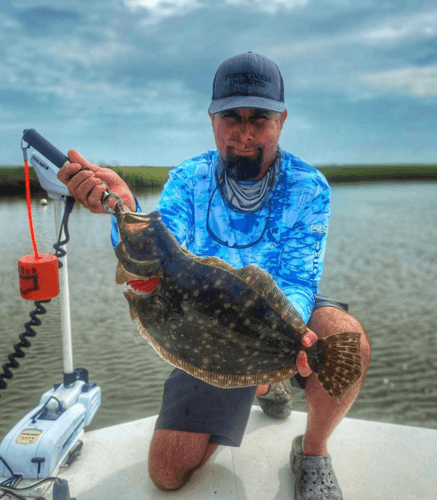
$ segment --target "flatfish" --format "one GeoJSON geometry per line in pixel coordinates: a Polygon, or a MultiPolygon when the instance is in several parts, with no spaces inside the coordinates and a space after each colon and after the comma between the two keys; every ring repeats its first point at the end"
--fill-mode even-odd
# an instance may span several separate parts
{"type": "Polygon", "coordinates": [[[335,401],[340,401],[361,376],[360,333],[347,332],[321,339],[308,349],[300,341],[307,328],[297,311],[277,285],[271,275],[254,264],[238,270],[218,257],[202,257],[192,254],[181,247],[162,221],[160,212],[155,211],[149,214],[121,212],[116,215],[120,234],[120,241],[115,249],[117,260],[116,283],[129,285],[124,294],[129,302],[131,318],[137,320],[139,331],[163,360],[195,377],[217,387],[228,388],[256,386],[284,381],[297,373],[296,360],[299,351],[306,351],[309,364],[323,387],[335,401]]]}

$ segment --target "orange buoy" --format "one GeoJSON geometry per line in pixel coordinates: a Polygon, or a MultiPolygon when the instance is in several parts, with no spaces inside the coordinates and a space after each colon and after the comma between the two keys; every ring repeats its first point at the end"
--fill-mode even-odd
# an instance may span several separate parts
{"type": "Polygon", "coordinates": [[[39,254],[37,258],[35,255],[27,255],[19,259],[18,264],[21,297],[27,300],[45,300],[55,298],[59,293],[59,268],[57,256],[50,254],[39,254]]]}

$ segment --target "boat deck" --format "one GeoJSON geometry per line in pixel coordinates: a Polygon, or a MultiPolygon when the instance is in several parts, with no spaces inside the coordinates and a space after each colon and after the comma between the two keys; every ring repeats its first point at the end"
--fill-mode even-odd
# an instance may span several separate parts
{"type": "MultiPolygon", "coordinates": [[[[220,447],[205,465],[194,473],[186,485],[178,491],[164,492],[157,489],[148,476],[147,456],[156,418],[152,417],[86,433],[82,453],[78,460],[60,475],[69,482],[71,496],[81,500],[145,500],[151,500],[172,497],[179,499],[226,500],[283,500],[293,498],[294,476],[288,463],[293,438],[305,431],[306,413],[294,411],[288,419],[283,421],[267,418],[259,407],[253,406],[241,448],[220,447]]],[[[437,496],[437,430],[394,425],[346,418],[339,424],[328,442],[335,472],[343,492],[344,500],[435,500],[437,496]]]]}

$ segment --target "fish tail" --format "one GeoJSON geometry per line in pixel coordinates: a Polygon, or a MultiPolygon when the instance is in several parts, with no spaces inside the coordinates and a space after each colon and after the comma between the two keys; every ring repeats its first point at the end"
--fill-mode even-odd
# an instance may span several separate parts
{"type": "Polygon", "coordinates": [[[322,386],[335,401],[341,402],[347,393],[358,380],[361,376],[360,332],[346,332],[337,335],[333,335],[319,340],[311,347],[306,351],[309,365],[315,373],[317,378],[322,386]]]}

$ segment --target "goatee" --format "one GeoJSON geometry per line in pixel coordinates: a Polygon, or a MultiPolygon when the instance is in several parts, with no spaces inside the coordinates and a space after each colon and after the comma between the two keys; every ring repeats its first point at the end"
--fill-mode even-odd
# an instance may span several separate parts
{"type": "Polygon", "coordinates": [[[247,181],[256,179],[260,175],[263,162],[262,150],[259,147],[257,156],[253,158],[231,154],[230,148],[227,149],[226,157],[224,158],[225,168],[228,176],[236,181],[247,181]]]}

